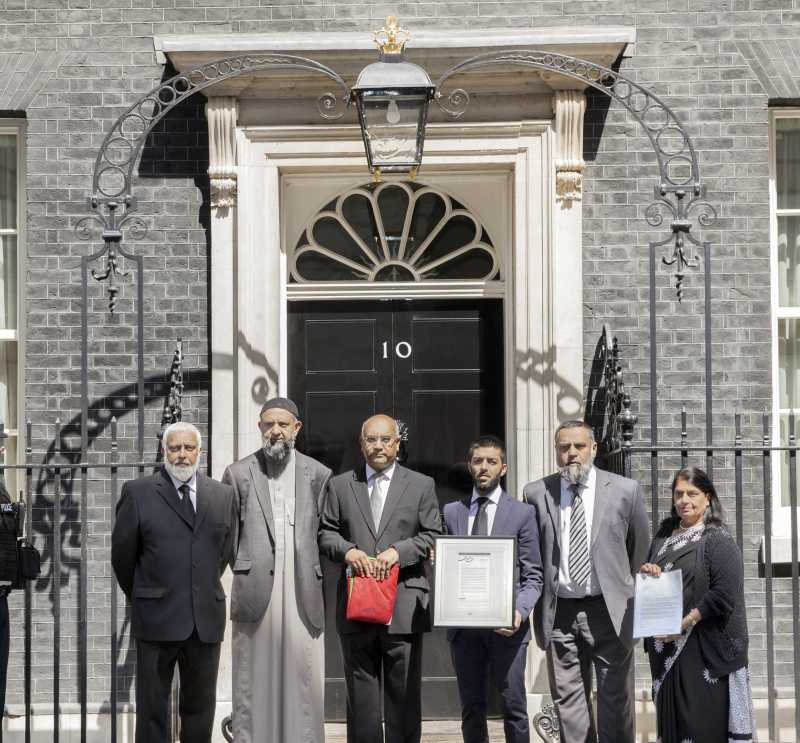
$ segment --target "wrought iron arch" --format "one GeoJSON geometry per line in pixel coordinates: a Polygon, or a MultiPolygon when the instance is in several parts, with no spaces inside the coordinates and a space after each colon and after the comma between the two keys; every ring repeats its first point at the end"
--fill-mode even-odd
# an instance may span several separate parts
{"type": "Polygon", "coordinates": [[[581,82],[605,94],[625,107],[641,126],[650,141],[658,161],[661,180],[660,186],[667,192],[689,188],[699,195],[702,189],[698,159],[690,138],[674,112],[656,96],[641,85],[606,67],[578,58],[534,50],[491,52],[473,57],[448,68],[437,81],[437,99],[441,108],[453,117],[461,117],[469,104],[469,95],[464,89],[455,89],[445,97],[442,92],[442,86],[451,77],[477,68],[493,66],[520,66],[556,73],[581,82]],[[670,166],[689,165],[689,176],[682,179],[670,174],[670,166]],[[673,144],[672,149],[665,145],[676,139],[680,139],[680,146],[673,144]]]}
{"type": "MultiPolygon", "coordinates": [[[[441,87],[453,76],[483,67],[517,66],[555,73],[581,82],[605,94],[622,105],[642,128],[649,140],[658,163],[659,181],[655,188],[655,199],[645,210],[645,220],[653,227],[660,227],[668,216],[672,235],[657,244],[662,246],[674,241],[672,256],[661,258],[664,265],[674,265],[678,300],[682,298],[682,284],[686,269],[697,267],[698,256],[686,256],[686,240],[696,246],[705,245],[691,234],[693,219],[702,227],[710,226],[717,218],[713,206],[706,202],[697,153],[682,123],[669,107],[645,87],[610,69],[586,60],[539,50],[516,50],[481,54],[462,61],[449,68],[437,81],[436,103],[449,115],[457,118],[463,114],[469,104],[469,94],[459,87],[445,96],[441,87]]],[[[76,231],[81,239],[90,240],[89,224],[94,221],[102,226],[105,249],[91,257],[94,261],[106,256],[106,270],[92,275],[97,281],[106,281],[112,313],[114,308],[119,273],[115,246],[122,240],[122,227],[130,226],[134,238],[144,237],[148,229],[144,221],[135,214],[136,202],[133,192],[134,171],[147,136],[164,116],[187,98],[221,81],[254,71],[274,69],[298,69],[317,73],[334,81],[340,93],[326,92],[318,98],[318,110],[324,118],[339,119],[350,102],[350,90],[343,78],[331,68],[308,58],[281,54],[252,54],[235,56],[213,61],[166,80],[144,95],[120,116],[104,139],[96,158],[89,203],[93,213],[77,222],[76,231]]]]}
{"type": "Polygon", "coordinates": [[[316,61],[292,55],[270,54],[235,56],[207,63],[186,73],[181,73],[161,83],[143,96],[120,116],[104,139],[95,161],[92,185],[93,199],[100,203],[132,196],[133,172],[147,137],[155,126],[175,107],[194,94],[229,78],[261,70],[276,69],[299,69],[317,73],[330,79],[342,89],[341,97],[329,92],[322,95],[318,100],[319,112],[323,117],[331,119],[340,118],[349,99],[349,89],[343,78],[332,69],[316,61]]]}

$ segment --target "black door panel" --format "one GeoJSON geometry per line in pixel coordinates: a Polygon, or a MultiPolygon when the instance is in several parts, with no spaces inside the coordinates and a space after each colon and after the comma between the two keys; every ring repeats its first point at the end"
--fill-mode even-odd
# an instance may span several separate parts
{"type": "MultiPolygon", "coordinates": [[[[422,301],[389,301],[293,302],[289,304],[289,395],[300,404],[304,424],[297,447],[323,462],[336,473],[361,465],[362,460],[358,443],[361,422],[374,413],[384,412],[408,424],[409,440],[405,448],[407,466],[435,478],[440,506],[468,493],[471,487],[464,460],[469,442],[483,432],[505,437],[502,302],[498,300],[428,300],[422,301]]],[[[423,716],[428,719],[460,717],[460,705],[444,630],[437,630],[426,636],[423,660],[423,716]]],[[[326,565],[325,586],[327,603],[326,660],[326,720],[345,719],[345,698],[342,666],[334,615],[337,567],[326,565]]]]}

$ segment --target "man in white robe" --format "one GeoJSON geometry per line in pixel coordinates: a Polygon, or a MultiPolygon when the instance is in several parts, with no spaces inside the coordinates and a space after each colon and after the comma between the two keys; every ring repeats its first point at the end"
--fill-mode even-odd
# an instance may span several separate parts
{"type": "Polygon", "coordinates": [[[263,440],[262,448],[228,467],[222,480],[235,488],[239,510],[231,607],[233,626],[233,728],[235,743],[324,743],[324,621],[323,582],[317,543],[318,519],[331,470],[294,449],[295,439],[302,425],[296,403],[283,397],[266,401],[260,413],[259,426],[263,440]]]}

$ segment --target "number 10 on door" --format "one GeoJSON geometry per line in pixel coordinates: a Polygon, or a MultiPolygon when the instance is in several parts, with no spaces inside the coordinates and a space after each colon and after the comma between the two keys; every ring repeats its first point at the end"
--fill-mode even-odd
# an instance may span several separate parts
{"type": "MultiPolygon", "coordinates": [[[[402,359],[406,359],[409,358],[412,352],[412,348],[411,344],[405,341],[401,341],[396,344],[394,348],[394,352],[396,356],[402,359]]],[[[390,351],[388,341],[384,341],[382,344],[382,359],[388,359],[390,351]]]]}

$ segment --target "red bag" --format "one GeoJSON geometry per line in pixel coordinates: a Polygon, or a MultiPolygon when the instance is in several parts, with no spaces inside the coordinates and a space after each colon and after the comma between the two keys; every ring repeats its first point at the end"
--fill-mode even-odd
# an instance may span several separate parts
{"type": "Polygon", "coordinates": [[[389,576],[382,581],[378,581],[372,576],[358,576],[348,575],[347,583],[348,589],[346,613],[346,619],[351,620],[382,624],[389,624],[392,618],[397,592],[397,587],[399,572],[399,564],[395,563],[390,569],[389,576]]]}

